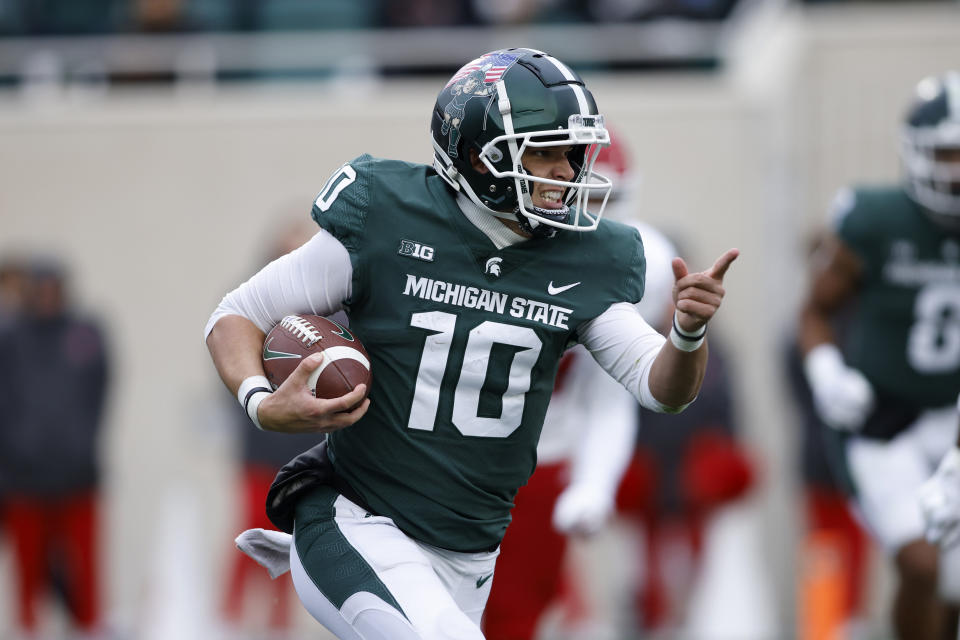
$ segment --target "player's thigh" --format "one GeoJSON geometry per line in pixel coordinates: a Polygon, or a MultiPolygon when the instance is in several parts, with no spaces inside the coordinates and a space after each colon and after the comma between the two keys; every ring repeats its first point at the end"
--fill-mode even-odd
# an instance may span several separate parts
{"type": "Polygon", "coordinates": [[[494,572],[499,554],[499,548],[492,551],[469,553],[450,551],[419,543],[418,545],[429,560],[434,571],[460,611],[466,615],[475,627],[479,628],[489,598],[494,577],[494,572]]]}
{"type": "Polygon", "coordinates": [[[910,542],[924,538],[924,523],[917,496],[919,488],[932,472],[928,457],[908,431],[889,441],[885,441],[852,436],[846,443],[846,460],[850,476],[853,482],[860,514],[876,539],[889,552],[894,552],[910,542]]]}
{"type": "Polygon", "coordinates": [[[291,576],[298,595],[305,609],[319,622],[341,640],[366,640],[380,637],[401,640],[422,640],[409,621],[398,611],[372,594],[362,591],[349,598],[350,606],[348,611],[345,603],[340,603],[340,607],[329,599],[307,572],[300,560],[296,547],[291,546],[291,576]]]}
{"type": "Polygon", "coordinates": [[[291,555],[291,565],[295,569],[295,584],[301,600],[310,613],[331,630],[344,638],[367,637],[376,630],[390,631],[384,638],[431,640],[483,640],[479,629],[460,609],[417,544],[399,530],[389,518],[374,516],[325,486],[304,497],[297,507],[296,530],[291,555]],[[355,634],[358,630],[367,629],[359,636],[350,636],[344,628],[355,634]]]}
{"type": "Polygon", "coordinates": [[[941,460],[944,454],[952,448],[956,442],[958,426],[956,405],[949,406],[928,410],[922,413],[911,428],[909,436],[924,453],[931,467],[931,472],[941,460]]]}

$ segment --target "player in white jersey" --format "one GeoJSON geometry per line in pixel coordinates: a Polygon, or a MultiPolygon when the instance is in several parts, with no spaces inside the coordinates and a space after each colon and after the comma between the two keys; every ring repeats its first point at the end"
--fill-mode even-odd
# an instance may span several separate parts
{"type": "MultiPolygon", "coordinates": [[[[501,560],[484,619],[484,629],[489,637],[501,640],[528,640],[533,638],[545,610],[562,593],[564,560],[569,535],[591,535],[599,531],[613,514],[618,486],[632,456],[638,421],[638,406],[634,397],[605,373],[581,344],[567,351],[561,363],[537,448],[537,470],[518,494],[512,513],[512,522],[501,548],[501,560]]],[[[653,226],[633,219],[634,200],[629,197],[631,182],[625,150],[613,135],[610,146],[602,150],[597,159],[598,170],[614,178],[615,190],[608,205],[611,217],[627,222],[640,231],[646,259],[645,294],[636,306],[645,320],[653,327],[664,326],[672,307],[673,274],[670,261],[678,254],[672,243],[653,226]]]]}

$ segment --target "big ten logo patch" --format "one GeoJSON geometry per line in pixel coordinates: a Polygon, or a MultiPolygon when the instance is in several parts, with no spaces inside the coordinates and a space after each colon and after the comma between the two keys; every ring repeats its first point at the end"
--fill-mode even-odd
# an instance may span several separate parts
{"type": "Polygon", "coordinates": [[[434,259],[434,248],[411,240],[401,240],[398,253],[403,256],[406,256],[425,261],[432,262],[434,259]]]}

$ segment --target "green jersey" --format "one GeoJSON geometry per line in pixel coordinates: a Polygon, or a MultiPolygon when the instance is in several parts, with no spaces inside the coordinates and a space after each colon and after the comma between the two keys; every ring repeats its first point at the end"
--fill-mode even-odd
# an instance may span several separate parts
{"type": "Polygon", "coordinates": [[[849,329],[845,355],[850,365],[861,371],[875,388],[879,397],[918,410],[955,403],[960,386],[960,238],[937,225],[901,188],[888,188],[862,188],[855,190],[838,217],[838,236],[861,258],[863,270],[858,304],[849,329]]]}
{"type": "Polygon", "coordinates": [[[535,469],[536,447],[561,355],[576,339],[578,327],[618,302],[637,303],[643,294],[644,258],[639,234],[632,228],[605,220],[594,233],[561,232],[551,239],[532,239],[500,249],[463,215],[448,185],[428,166],[374,158],[364,155],[340,168],[328,181],[313,207],[313,219],[345,245],[352,263],[352,292],[346,304],[351,326],[370,354],[373,377],[370,410],[358,423],[329,435],[329,455],[336,471],[376,513],[391,517],[406,534],[435,546],[458,551],[476,551],[497,546],[509,521],[514,495],[535,469]]]}

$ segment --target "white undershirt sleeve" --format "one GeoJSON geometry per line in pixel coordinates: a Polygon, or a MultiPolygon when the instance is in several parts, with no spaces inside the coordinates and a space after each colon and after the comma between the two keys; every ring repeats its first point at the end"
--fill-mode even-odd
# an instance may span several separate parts
{"type": "Polygon", "coordinates": [[[575,373],[584,373],[573,378],[579,383],[576,392],[582,401],[577,403],[583,413],[583,424],[590,426],[581,432],[578,446],[574,447],[571,456],[571,484],[591,486],[600,495],[610,496],[611,505],[619,483],[632,455],[636,436],[638,411],[633,394],[628,392],[610,376],[601,371],[591,358],[585,357],[576,359],[572,366],[580,368],[575,373]]]}
{"type": "Polygon", "coordinates": [[[304,245],[268,264],[256,274],[224,297],[205,325],[204,339],[208,336],[219,319],[227,315],[241,315],[249,320],[266,333],[285,316],[294,313],[307,313],[323,316],[330,315],[342,309],[343,303],[351,295],[352,267],[348,251],[335,237],[322,228],[304,245]]]}
{"type": "Polygon", "coordinates": [[[644,320],[635,306],[625,302],[613,304],[604,312],[580,328],[579,333],[580,340],[604,370],[632,393],[641,405],[656,412],[671,413],[683,409],[665,406],[654,398],[649,387],[649,375],[652,364],[667,340],[644,320]]]}

